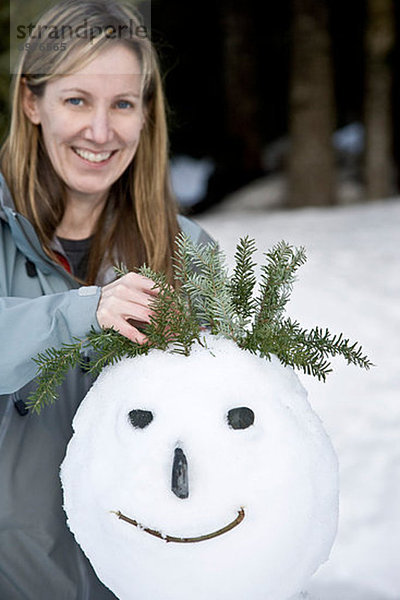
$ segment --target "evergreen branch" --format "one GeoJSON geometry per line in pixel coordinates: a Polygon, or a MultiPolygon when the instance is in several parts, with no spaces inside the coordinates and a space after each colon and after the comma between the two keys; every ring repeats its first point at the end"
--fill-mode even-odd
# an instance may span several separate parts
{"type": "Polygon", "coordinates": [[[181,232],[176,236],[176,249],[173,261],[174,265],[174,276],[176,281],[183,285],[188,282],[190,276],[194,269],[190,257],[190,249],[192,245],[190,238],[185,233],[181,232]]]}
{"type": "Polygon", "coordinates": [[[192,304],[188,295],[183,293],[183,287],[175,289],[168,283],[164,275],[157,273],[146,267],[140,269],[141,274],[154,280],[159,290],[158,296],[154,300],[152,305],[153,314],[150,321],[150,324],[146,326],[146,335],[149,340],[149,346],[166,350],[167,346],[171,352],[176,352],[188,355],[193,342],[198,339],[200,328],[199,321],[195,312],[192,304]]]}
{"type": "Polygon", "coordinates": [[[315,376],[320,380],[325,381],[327,376],[332,370],[329,362],[325,357],[330,353],[322,353],[319,348],[309,343],[307,330],[302,330],[298,323],[287,319],[281,323],[275,332],[275,336],[276,354],[283,364],[288,365],[301,370],[306,374],[315,376]]]}
{"type": "Polygon", "coordinates": [[[92,330],[88,337],[88,343],[93,351],[89,362],[85,369],[96,377],[106,366],[115,364],[125,357],[133,357],[142,354],[148,354],[150,345],[146,344],[141,345],[130,340],[111,328],[107,328],[99,332],[92,330]]]}
{"type": "Polygon", "coordinates": [[[351,344],[349,339],[344,339],[343,334],[335,335],[330,334],[327,328],[324,332],[321,328],[315,327],[310,332],[304,331],[305,344],[312,348],[314,348],[324,356],[333,356],[340,355],[344,357],[348,364],[353,364],[367,370],[374,366],[367,356],[362,354],[362,347],[356,343],[351,344]]]}
{"type": "Polygon", "coordinates": [[[240,239],[235,255],[236,265],[230,283],[230,288],[232,304],[242,322],[242,326],[245,327],[254,313],[256,308],[257,303],[252,297],[254,288],[256,284],[256,277],[254,271],[256,264],[252,261],[252,257],[256,250],[255,242],[247,237],[240,239]]]}
{"type": "Polygon", "coordinates": [[[27,401],[27,407],[33,412],[40,414],[42,408],[47,405],[54,403],[57,398],[56,390],[61,385],[65,378],[68,371],[76,366],[81,364],[82,359],[81,352],[88,339],[78,340],[72,344],[64,344],[61,349],[50,348],[33,359],[37,366],[38,380],[38,384],[35,391],[30,394],[27,401]]]}
{"type": "Polygon", "coordinates": [[[174,337],[174,315],[177,314],[177,293],[168,282],[164,274],[157,273],[145,265],[140,270],[141,274],[153,280],[158,290],[158,294],[152,301],[151,307],[154,314],[150,317],[150,322],[146,327],[146,335],[149,341],[150,346],[156,347],[165,350],[174,337]]]}
{"type": "Polygon", "coordinates": [[[113,267],[115,273],[118,279],[125,275],[129,273],[129,270],[125,263],[121,262],[113,267]]]}
{"type": "Polygon", "coordinates": [[[230,283],[223,253],[219,249],[217,244],[199,245],[194,244],[187,236],[182,236],[178,241],[178,253],[175,269],[176,277],[180,281],[182,289],[187,295],[192,311],[203,324],[209,327],[214,335],[220,333],[236,341],[240,338],[237,323],[238,318],[231,298],[230,283]]]}
{"type": "MultiPolygon", "coordinates": [[[[245,236],[237,246],[233,275],[229,277],[223,255],[216,244],[196,245],[183,233],[177,237],[174,264],[175,287],[171,286],[163,273],[159,273],[144,264],[139,270],[140,274],[153,280],[157,293],[151,304],[153,313],[144,330],[147,338],[146,344],[134,343],[111,328],[96,332],[93,328],[84,339],[65,344],[59,349],[50,348],[34,359],[38,367],[36,391],[30,396],[28,405],[31,410],[39,413],[42,407],[55,401],[58,387],[64,379],[69,369],[78,365],[95,376],[106,366],[114,364],[126,356],[133,357],[148,353],[155,348],[188,356],[195,341],[207,349],[206,339],[202,339],[201,332],[205,325],[215,335],[221,335],[234,341],[241,348],[268,359],[275,354],[284,365],[289,365],[324,381],[332,369],[328,359],[337,355],[343,356],[348,363],[367,369],[373,365],[357,343],[352,343],[341,334],[333,335],[326,329],[315,327],[309,331],[301,328],[298,322],[283,318],[286,305],[289,300],[297,269],[306,261],[304,248],[294,249],[283,240],[266,254],[267,262],[261,268],[261,282],[258,296],[253,298],[256,281],[253,258],[256,249],[254,241],[245,236]],[[88,353],[90,358],[88,364],[83,357],[88,353]]],[[[121,265],[115,268],[118,276],[127,274],[127,267],[121,265]]]]}
{"type": "Polygon", "coordinates": [[[267,259],[267,263],[261,267],[261,275],[260,296],[258,300],[259,311],[255,321],[255,328],[265,322],[279,321],[282,317],[286,305],[289,300],[295,278],[295,274],[298,268],[307,261],[304,248],[302,247],[295,249],[284,241],[281,241],[266,254],[267,259]]]}
{"type": "Polygon", "coordinates": [[[268,330],[267,326],[259,341],[259,348],[261,353],[265,353],[265,345],[269,352],[276,354],[283,364],[301,369],[305,372],[325,381],[327,374],[332,371],[331,366],[327,358],[341,355],[346,359],[348,364],[352,363],[363,368],[368,369],[373,366],[367,357],[362,355],[362,348],[356,344],[350,345],[349,339],[343,339],[343,334],[331,335],[329,331],[316,327],[309,331],[300,327],[299,323],[288,318],[275,327],[268,330]]]}

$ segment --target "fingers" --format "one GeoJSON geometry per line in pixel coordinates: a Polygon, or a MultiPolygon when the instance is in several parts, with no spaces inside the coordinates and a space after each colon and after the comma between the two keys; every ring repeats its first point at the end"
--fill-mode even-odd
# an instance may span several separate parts
{"type": "Polygon", "coordinates": [[[115,330],[119,331],[119,333],[134,342],[141,344],[147,343],[147,337],[135,327],[131,325],[125,320],[121,319],[114,327],[115,330]]]}
{"type": "Polygon", "coordinates": [[[139,274],[132,273],[128,273],[126,277],[127,277],[128,286],[139,287],[145,292],[153,296],[157,296],[159,292],[154,281],[150,279],[139,274]]]}
{"type": "Polygon", "coordinates": [[[128,273],[128,274],[113,282],[103,287],[96,315],[100,326],[107,328],[112,327],[130,340],[141,344],[147,341],[147,337],[134,326],[142,323],[149,323],[151,317],[154,313],[151,307],[154,298],[158,295],[158,291],[153,281],[136,273],[128,273]]]}

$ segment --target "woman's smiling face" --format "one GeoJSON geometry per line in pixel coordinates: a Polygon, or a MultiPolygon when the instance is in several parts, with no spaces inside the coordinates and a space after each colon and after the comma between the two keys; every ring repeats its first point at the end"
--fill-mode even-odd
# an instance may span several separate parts
{"type": "Polygon", "coordinates": [[[36,125],[40,124],[45,146],[55,171],[65,184],[68,196],[98,199],[103,197],[132,161],[137,149],[144,120],[144,108],[142,102],[140,64],[134,52],[119,44],[100,53],[95,59],[76,73],[47,82],[43,97],[34,96],[25,85],[23,106],[28,118],[36,125]]]}

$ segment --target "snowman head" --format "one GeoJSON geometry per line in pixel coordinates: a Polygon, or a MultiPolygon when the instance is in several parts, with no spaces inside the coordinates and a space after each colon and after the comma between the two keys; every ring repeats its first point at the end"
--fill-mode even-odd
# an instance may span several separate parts
{"type": "Polygon", "coordinates": [[[311,410],[303,387],[290,367],[285,367],[274,357],[268,362],[239,348],[230,340],[207,335],[207,349],[197,344],[188,357],[155,350],[146,356],[125,360],[103,372],[80,407],[74,420],[74,434],[61,470],[68,524],[102,581],[121,599],[244,599],[287,598],[298,590],[328,555],[335,535],[337,518],[337,466],[334,452],[317,416],[311,410]]]}

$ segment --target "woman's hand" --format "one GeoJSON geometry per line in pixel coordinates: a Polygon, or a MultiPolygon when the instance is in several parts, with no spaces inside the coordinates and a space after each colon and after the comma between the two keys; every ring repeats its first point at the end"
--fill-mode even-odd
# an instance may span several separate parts
{"type": "Polygon", "coordinates": [[[146,336],[137,329],[132,322],[149,323],[153,312],[150,307],[153,299],[157,296],[158,292],[154,287],[154,282],[150,279],[138,274],[131,272],[102,288],[101,296],[96,314],[99,323],[101,327],[106,328],[112,327],[120,333],[132,341],[142,344],[147,341],[146,336]]]}

